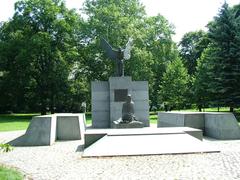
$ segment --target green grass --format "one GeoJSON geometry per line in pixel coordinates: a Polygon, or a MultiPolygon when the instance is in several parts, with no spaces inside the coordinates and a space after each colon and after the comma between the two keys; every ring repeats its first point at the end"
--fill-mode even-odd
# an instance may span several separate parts
{"type": "Polygon", "coordinates": [[[157,121],[158,117],[157,112],[150,112],[150,124],[157,124],[157,121]]]}
{"type": "Polygon", "coordinates": [[[86,115],[86,121],[87,125],[92,125],[92,121],[91,114],[92,113],[88,112],[84,114],[86,115]]]}
{"type": "MultiPolygon", "coordinates": [[[[212,107],[214,108],[203,108],[202,111],[205,112],[218,112],[218,108],[212,107]]],[[[229,107],[220,107],[219,110],[221,112],[229,112],[229,107]]],[[[198,112],[198,109],[185,109],[183,110],[179,110],[182,111],[187,111],[194,112],[198,112]]],[[[172,110],[175,111],[180,111],[178,110],[172,110]]],[[[238,111],[238,109],[234,109],[237,111],[238,111]]]]}
{"type": "Polygon", "coordinates": [[[24,178],[22,174],[16,170],[10,168],[6,168],[6,167],[0,165],[0,179],[3,180],[23,180],[24,178]]]}
{"type": "MultiPolygon", "coordinates": [[[[33,113],[35,114],[14,114],[0,115],[0,131],[7,131],[22,130],[26,130],[29,124],[29,123],[33,116],[40,115],[37,113],[33,113]]],[[[150,123],[153,124],[157,124],[157,112],[150,112],[150,123]]],[[[91,113],[87,112],[86,115],[86,119],[87,125],[91,125],[92,124],[91,113]]],[[[218,109],[216,108],[206,108],[205,107],[204,112],[217,112],[218,109]]],[[[235,109],[235,113],[234,113],[239,122],[240,122],[240,109],[235,109]]],[[[220,112],[229,112],[229,108],[225,107],[221,107],[220,110],[220,112]]],[[[187,111],[196,112],[199,110],[195,109],[188,109],[186,110],[180,110],[183,111],[187,111]]]]}
{"type": "MultiPolygon", "coordinates": [[[[26,130],[33,116],[41,115],[39,113],[35,113],[33,114],[6,114],[0,115],[0,132],[5,131],[25,130],[26,130]]],[[[91,120],[91,113],[86,113],[86,121],[88,125],[91,125],[92,121],[91,120]]]]}
{"type": "Polygon", "coordinates": [[[5,115],[0,115],[0,131],[9,131],[20,130],[24,130],[28,128],[29,123],[33,116],[40,115],[38,114],[7,114],[5,115]]]}

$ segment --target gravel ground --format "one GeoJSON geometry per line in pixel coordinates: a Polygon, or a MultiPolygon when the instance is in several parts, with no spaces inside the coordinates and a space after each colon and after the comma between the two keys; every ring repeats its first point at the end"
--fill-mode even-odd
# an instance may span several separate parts
{"type": "MultiPolygon", "coordinates": [[[[188,154],[182,155],[165,155],[143,156],[114,157],[102,158],[81,158],[81,141],[56,142],[53,146],[37,147],[16,147],[12,152],[6,153],[0,153],[0,163],[9,166],[19,169],[26,175],[26,179],[42,180],[55,179],[59,180],[92,179],[127,179],[178,179],[184,180],[189,179],[210,179],[223,180],[240,179],[240,140],[230,141],[218,141],[211,139],[203,139],[212,145],[220,149],[221,153],[188,154]]],[[[4,132],[0,133],[0,142],[6,141],[15,138],[24,133],[24,131],[16,131],[14,132],[4,132]]]]}

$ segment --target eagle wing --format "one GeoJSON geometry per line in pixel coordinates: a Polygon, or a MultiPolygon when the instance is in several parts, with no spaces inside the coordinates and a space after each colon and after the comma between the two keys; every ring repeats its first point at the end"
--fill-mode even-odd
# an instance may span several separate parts
{"type": "Polygon", "coordinates": [[[125,61],[126,60],[130,59],[131,55],[130,52],[132,48],[133,43],[133,39],[131,38],[129,38],[128,43],[127,41],[126,48],[125,48],[123,53],[124,57],[125,61]]]}
{"type": "Polygon", "coordinates": [[[113,49],[109,43],[103,38],[101,38],[100,45],[102,48],[103,49],[104,49],[108,57],[113,60],[117,59],[117,50],[113,49]]]}

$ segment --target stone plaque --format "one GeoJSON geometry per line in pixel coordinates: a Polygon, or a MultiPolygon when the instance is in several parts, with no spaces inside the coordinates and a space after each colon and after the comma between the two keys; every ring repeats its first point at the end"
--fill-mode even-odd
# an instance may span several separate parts
{"type": "Polygon", "coordinates": [[[117,102],[124,102],[125,101],[128,94],[128,89],[115,89],[114,92],[114,101],[117,102]]]}

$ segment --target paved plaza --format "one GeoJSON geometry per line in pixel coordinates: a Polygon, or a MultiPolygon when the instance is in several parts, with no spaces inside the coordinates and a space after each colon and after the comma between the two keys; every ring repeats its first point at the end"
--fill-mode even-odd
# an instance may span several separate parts
{"type": "MultiPolygon", "coordinates": [[[[240,140],[228,141],[219,141],[211,139],[204,139],[204,141],[221,150],[221,153],[215,153],[172,155],[137,156],[114,157],[96,158],[81,158],[82,150],[81,141],[65,141],[57,142],[51,146],[29,147],[16,147],[12,152],[6,153],[0,153],[0,164],[2,164],[19,169],[26,175],[26,179],[42,180],[53,179],[68,179],[72,180],[77,179],[146,179],[179,179],[183,180],[190,179],[213,179],[220,180],[224,179],[228,180],[235,179],[240,179],[240,140]]],[[[0,140],[6,142],[24,133],[24,131],[16,131],[14,132],[4,132],[0,133],[0,140]]]]}

